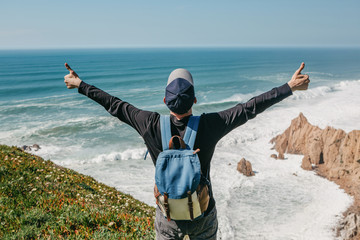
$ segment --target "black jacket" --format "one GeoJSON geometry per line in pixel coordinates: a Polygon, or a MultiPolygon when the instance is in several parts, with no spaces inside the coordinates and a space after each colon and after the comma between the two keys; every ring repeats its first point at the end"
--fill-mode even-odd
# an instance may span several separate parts
{"type": "MultiPolygon", "coordinates": [[[[260,95],[252,98],[246,103],[240,103],[233,107],[219,112],[202,114],[200,120],[197,136],[195,142],[194,149],[200,148],[198,155],[200,160],[202,172],[210,174],[210,164],[217,142],[228,133],[237,127],[243,124],[274,104],[279,102],[293,93],[287,83],[260,95]]],[[[132,105],[99,89],[94,86],[82,82],[79,87],[78,91],[100,104],[112,115],[134,128],[143,138],[151,156],[154,165],[159,154],[162,150],[162,146],[160,128],[160,114],[156,112],[146,111],[139,109],[132,105]]],[[[173,116],[171,116],[171,129],[172,135],[179,135],[183,138],[189,117],[178,120],[173,116]]],[[[207,212],[211,211],[216,204],[212,197],[207,212]]]]}

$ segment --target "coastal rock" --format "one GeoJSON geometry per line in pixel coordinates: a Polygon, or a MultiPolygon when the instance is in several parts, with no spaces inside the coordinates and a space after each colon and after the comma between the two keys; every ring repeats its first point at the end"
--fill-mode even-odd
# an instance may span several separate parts
{"type": "Polygon", "coordinates": [[[301,112],[298,117],[292,120],[291,125],[281,134],[272,139],[270,142],[274,144],[274,149],[280,153],[302,154],[304,156],[302,165],[304,169],[311,170],[310,165],[321,166],[323,171],[335,178],[350,174],[356,170],[358,176],[359,175],[360,161],[356,162],[360,159],[360,130],[354,130],[347,134],[346,132],[340,129],[336,129],[331,127],[327,127],[323,130],[316,126],[310,124],[301,112]]]}
{"type": "Polygon", "coordinates": [[[244,159],[246,158],[242,158],[238,163],[237,168],[238,171],[246,176],[254,176],[255,174],[252,170],[252,166],[250,162],[246,160],[244,159]]]}
{"type": "Polygon", "coordinates": [[[311,170],[313,169],[310,156],[308,155],[307,155],[302,159],[302,163],[301,167],[306,170],[311,170]]]}
{"type": "Polygon", "coordinates": [[[349,240],[355,238],[357,235],[360,229],[360,215],[355,213],[349,213],[344,219],[341,224],[341,225],[340,231],[341,239],[345,240],[349,240]]]}
{"type": "Polygon", "coordinates": [[[21,147],[20,148],[21,150],[26,151],[33,151],[31,150],[37,151],[42,148],[37,144],[33,144],[32,146],[24,145],[21,147]]]}
{"type": "Polygon", "coordinates": [[[37,151],[42,148],[37,144],[33,144],[32,149],[35,149],[33,150],[37,151]]]}
{"type": "Polygon", "coordinates": [[[26,145],[22,145],[24,146],[20,147],[21,150],[26,151],[31,151],[31,147],[26,145]]]}
{"type": "Polygon", "coordinates": [[[273,138],[270,142],[274,144],[274,149],[280,153],[300,154],[304,155],[302,162],[302,168],[308,170],[316,169],[319,175],[323,176],[335,182],[349,194],[353,196],[355,201],[353,205],[357,210],[351,214],[347,212],[341,231],[341,235],[346,239],[359,239],[360,221],[360,187],[360,130],[354,130],[348,133],[341,129],[337,129],[328,126],[324,129],[311,125],[301,112],[298,117],[292,120],[290,126],[281,134],[273,138]]]}

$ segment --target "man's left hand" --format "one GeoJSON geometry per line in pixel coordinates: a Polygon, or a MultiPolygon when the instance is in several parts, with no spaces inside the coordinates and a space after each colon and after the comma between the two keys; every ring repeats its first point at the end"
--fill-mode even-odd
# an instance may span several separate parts
{"type": "Polygon", "coordinates": [[[310,83],[309,75],[305,74],[301,74],[301,72],[304,68],[305,66],[304,61],[299,68],[300,69],[296,70],[291,79],[288,83],[289,86],[293,92],[297,90],[305,90],[308,88],[308,84],[310,83]]]}

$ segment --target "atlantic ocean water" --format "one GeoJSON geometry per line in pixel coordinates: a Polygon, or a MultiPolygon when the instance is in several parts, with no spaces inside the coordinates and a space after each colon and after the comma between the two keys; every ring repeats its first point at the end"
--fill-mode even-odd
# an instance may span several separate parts
{"type": "Polygon", "coordinates": [[[335,184],[317,176],[312,172],[300,169],[302,156],[286,155],[287,160],[277,161],[269,157],[273,152],[269,140],[286,129],[294,118],[301,112],[308,118],[309,122],[322,128],[328,125],[348,131],[360,128],[360,49],[340,48],[172,48],[135,49],[19,50],[0,50],[0,144],[17,146],[39,144],[41,149],[35,153],[58,164],[91,176],[102,182],[132,195],[155,207],[152,191],[154,182],[154,167],[149,155],[144,161],[146,149],[143,141],[134,130],[110,115],[98,104],[73,90],[68,90],[65,86],[63,76],[69,73],[64,66],[65,61],[77,72],[82,80],[98,87],[140,108],[165,114],[169,112],[163,102],[164,91],[169,73],[179,67],[188,69],[193,75],[198,102],[194,107],[194,115],[226,109],[272,88],[287,83],[302,61],[307,64],[303,72],[309,74],[311,81],[308,91],[298,92],[236,129],[221,140],[217,146],[211,165],[211,175],[219,219],[219,239],[335,239],[335,226],[341,218],[341,213],[351,205],[352,199],[335,184]],[[251,162],[256,175],[248,178],[238,173],[236,169],[237,162],[243,157],[251,162]]]}

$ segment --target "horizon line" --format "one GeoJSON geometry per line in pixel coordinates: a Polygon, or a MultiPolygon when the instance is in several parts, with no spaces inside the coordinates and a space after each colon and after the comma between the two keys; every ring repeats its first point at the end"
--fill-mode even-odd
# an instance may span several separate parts
{"type": "Polygon", "coordinates": [[[68,47],[62,46],[36,47],[14,47],[4,48],[0,47],[0,50],[80,50],[113,49],[177,49],[198,48],[209,49],[214,48],[212,49],[219,48],[225,49],[236,48],[295,48],[320,48],[324,49],[333,48],[360,48],[360,45],[170,45],[166,46],[162,45],[122,45],[117,46],[66,46],[68,47]]]}

